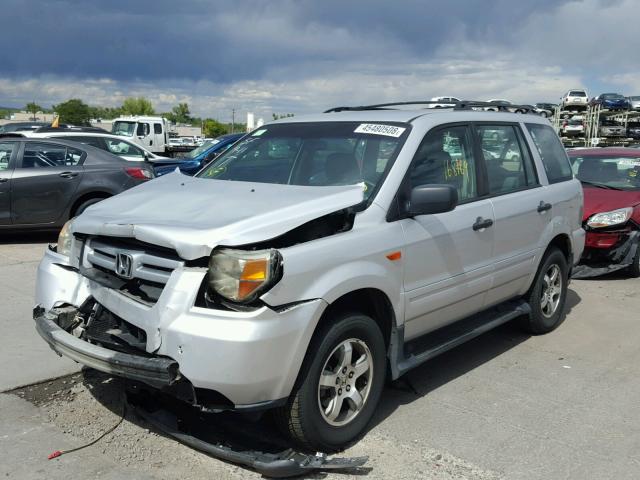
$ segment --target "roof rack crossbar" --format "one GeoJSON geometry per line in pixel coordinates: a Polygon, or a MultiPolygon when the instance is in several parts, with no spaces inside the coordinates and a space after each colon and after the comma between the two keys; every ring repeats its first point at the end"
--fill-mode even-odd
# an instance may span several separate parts
{"type": "Polygon", "coordinates": [[[469,100],[463,100],[455,102],[447,101],[417,101],[397,102],[360,106],[345,106],[335,107],[325,111],[324,113],[332,113],[346,111],[356,111],[379,110],[393,109],[393,107],[412,105],[448,105],[441,108],[451,108],[455,110],[469,110],[480,107],[493,107],[498,111],[514,111],[518,113],[537,113],[535,107],[531,105],[509,104],[508,105],[500,102],[492,102],[469,100]]]}

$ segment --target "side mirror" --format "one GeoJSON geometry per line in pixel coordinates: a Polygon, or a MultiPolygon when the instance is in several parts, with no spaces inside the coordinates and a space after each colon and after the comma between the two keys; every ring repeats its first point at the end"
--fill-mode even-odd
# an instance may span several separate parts
{"type": "Polygon", "coordinates": [[[411,192],[408,208],[408,214],[410,217],[419,215],[443,213],[454,210],[458,202],[458,195],[457,191],[452,185],[444,184],[428,184],[419,186],[413,188],[411,192]]]}

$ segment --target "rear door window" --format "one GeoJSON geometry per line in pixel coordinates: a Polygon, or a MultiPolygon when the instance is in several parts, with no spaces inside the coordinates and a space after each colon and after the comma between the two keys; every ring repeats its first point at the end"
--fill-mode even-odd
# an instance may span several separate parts
{"type": "Polygon", "coordinates": [[[154,133],[157,134],[161,134],[163,133],[162,129],[162,125],[159,123],[154,123],[154,133]]]}
{"type": "Polygon", "coordinates": [[[513,125],[481,125],[476,126],[486,167],[490,194],[495,195],[504,194],[520,190],[537,184],[532,161],[519,128],[513,125]]]}
{"type": "Polygon", "coordinates": [[[83,151],[70,147],[59,145],[43,143],[27,142],[24,147],[24,151],[21,168],[41,168],[79,165],[82,161],[83,155],[83,151]]]}
{"type": "Polygon", "coordinates": [[[541,157],[549,183],[556,183],[573,179],[572,170],[565,150],[557,135],[551,126],[540,124],[527,124],[526,126],[541,157]]]}

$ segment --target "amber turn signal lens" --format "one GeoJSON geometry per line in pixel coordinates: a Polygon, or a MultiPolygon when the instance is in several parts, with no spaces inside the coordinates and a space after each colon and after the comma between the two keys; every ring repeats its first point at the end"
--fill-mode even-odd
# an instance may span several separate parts
{"type": "Polygon", "coordinates": [[[401,255],[401,251],[396,251],[386,255],[386,258],[392,261],[396,261],[401,259],[402,253],[401,255]]]}
{"type": "Polygon", "coordinates": [[[255,290],[263,284],[267,278],[269,266],[267,259],[261,258],[263,259],[251,260],[247,261],[245,264],[239,280],[239,290],[238,294],[239,298],[245,298],[252,294],[255,290]]]}

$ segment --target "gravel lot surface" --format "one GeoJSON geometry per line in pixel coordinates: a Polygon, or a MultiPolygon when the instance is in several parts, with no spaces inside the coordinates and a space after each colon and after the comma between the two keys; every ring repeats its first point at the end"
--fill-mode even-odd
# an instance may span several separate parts
{"type": "MultiPolygon", "coordinates": [[[[521,333],[515,324],[506,325],[421,366],[384,391],[382,403],[365,438],[340,455],[371,457],[365,468],[355,473],[316,474],[307,478],[490,479],[640,479],[640,348],[640,281],[618,274],[595,280],[574,281],[571,286],[567,320],[554,333],[533,338],[521,333]]],[[[87,471],[86,479],[132,478],[187,479],[215,478],[220,479],[258,478],[258,474],[194,451],[161,434],[130,410],[118,427],[95,445],[44,464],[42,458],[56,448],[71,448],[94,439],[119,422],[122,412],[123,382],[89,370],[53,381],[47,379],[69,373],[69,364],[42,346],[27,317],[17,334],[8,331],[9,346],[0,357],[12,371],[4,390],[36,381],[37,385],[0,395],[0,451],[11,452],[0,461],[0,478],[77,478],[77,472],[87,471]],[[21,342],[22,359],[18,363],[11,352],[11,342],[21,342]]],[[[0,268],[0,304],[17,310],[25,308],[27,295],[15,283],[32,281],[36,255],[44,245],[0,244],[0,260],[13,269],[0,268]]],[[[265,440],[282,441],[267,419],[257,423],[244,419],[265,440]]],[[[209,418],[213,429],[218,417],[209,418]]],[[[3,326],[11,325],[0,315],[3,326]]]]}

